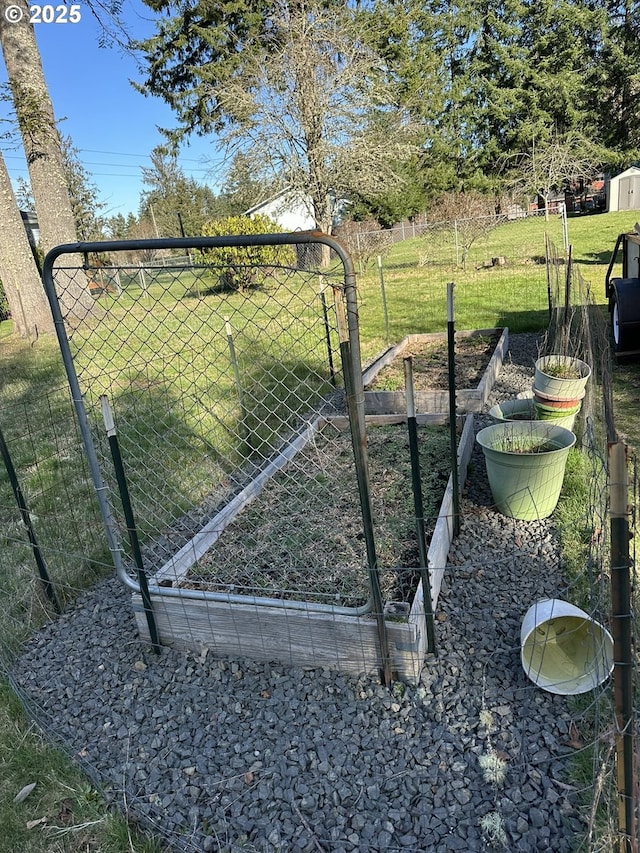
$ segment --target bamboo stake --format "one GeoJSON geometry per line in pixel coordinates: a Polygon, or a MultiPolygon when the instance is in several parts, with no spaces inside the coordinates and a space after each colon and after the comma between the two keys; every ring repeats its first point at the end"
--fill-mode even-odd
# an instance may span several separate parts
{"type": "Polygon", "coordinates": [[[382,302],[384,320],[385,334],[385,341],[388,346],[389,342],[389,322],[384,277],[381,254],[377,258],[379,273],[382,302]]]}
{"type": "Polygon", "coordinates": [[[637,810],[636,763],[634,736],[634,703],[633,618],[629,550],[629,504],[626,448],[623,442],[617,441],[609,445],[610,493],[612,633],[614,641],[614,669],[613,678],[615,711],[617,727],[616,735],[618,806],[618,853],[638,853],[636,814],[637,810]]]}
{"type": "Polygon", "coordinates": [[[247,440],[249,440],[250,434],[248,420],[248,414],[245,405],[244,393],[240,373],[233,337],[232,329],[229,317],[225,317],[224,320],[228,347],[231,360],[241,413],[242,422],[246,433],[247,440]]]}

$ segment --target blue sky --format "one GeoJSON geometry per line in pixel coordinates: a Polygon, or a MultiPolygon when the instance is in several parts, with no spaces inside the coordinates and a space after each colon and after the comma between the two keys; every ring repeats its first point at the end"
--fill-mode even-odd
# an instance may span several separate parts
{"type": "MultiPolygon", "coordinates": [[[[142,79],[134,58],[125,54],[117,47],[98,47],[100,29],[86,4],[80,4],[82,18],[78,24],[35,24],[34,28],[55,113],[61,132],[71,137],[85,167],[92,175],[108,214],[137,212],[142,184],[140,167],[149,165],[149,153],[163,138],[157,126],[172,127],[175,122],[172,111],[159,99],[137,93],[129,81],[142,79]]],[[[179,162],[186,173],[216,189],[222,163],[222,153],[216,146],[215,139],[195,139],[181,151],[179,162]]],[[[123,20],[134,37],[143,37],[153,32],[153,12],[139,0],[125,0],[123,20]]],[[[27,169],[19,148],[4,140],[0,143],[12,180],[19,175],[27,178],[27,169]]],[[[0,83],[6,83],[5,67],[0,61],[0,83]]],[[[0,116],[8,116],[7,104],[0,104],[0,116]]]]}

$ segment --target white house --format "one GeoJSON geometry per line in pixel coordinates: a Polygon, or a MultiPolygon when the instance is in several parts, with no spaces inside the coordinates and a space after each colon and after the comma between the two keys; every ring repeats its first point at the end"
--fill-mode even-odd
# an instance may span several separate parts
{"type": "Polygon", "coordinates": [[[288,232],[314,230],[316,226],[313,211],[313,204],[310,197],[290,188],[286,188],[268,199],[245,211],[245,215],[261,214],[266,215],[279,224],[283,232],[288,232]]]}
{"type": "Polygon", "coordinates": [[[640,209],[640,168],[632,166],[616,176],[606,180],[605,187],[607,202],[607,212],[630,210],[640,209]]]}
{"type": "Polygon", "coordinates": [[[26,229],[29,241],[33,246],[39,246],[40,232],[36,214],[33,212],[29,212],[20,210],[20,214],[26,229]]]}

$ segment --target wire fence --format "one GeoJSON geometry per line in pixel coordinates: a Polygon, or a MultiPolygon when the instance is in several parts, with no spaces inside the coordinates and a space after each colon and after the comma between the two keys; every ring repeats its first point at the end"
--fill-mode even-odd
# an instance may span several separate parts
{"type": "Polygon", "coordinates": [[[636,749],[638,726],[635,686],[638,604],[634,599],[637,490],[637,459],[618,434],[614,402],[613,367],[609,319],[604,309],[595,303],[590,286],[570,258],[547,240],[546,251],[548,257],[550,322],[546,340],[547,350],[587,361],[593,368],[593,376],[582,404],[583,416],[580,436],[584,457],[588,460],[589,490],[583,524],[571,544],[577,550],[567,562],[568,598],[577,602],[593,619],[610,624],[615,646],[612,689],[605,687],[581,713],[581,727],[593,740],[583,745],[591,757],[593,789],[587,835],[588,850],[618,849],[627,853],[638,849],[638,773],[636,749]]]}
{"type": "MultiPolygon", "coordinates": [[[[415,243],[418,266],[449,265],[463,270],[479,265],[483,268],[502,266],[515,259],[504,254],[487,255],[485,249],[491,234],[495,229],[527,220],[536,221],[545,221],[550,229],[554,231],[554,223],[559,220],[561,224],[560,237],[568,236],[565,204],[559,204],[548,210],[528,210],[513,204],[507,211],[484,215],[464,216],[437,221],[422,215],[389,229],[373,228],[371,222],[346,222],[336,229],[337,236],[343,241],[360,270],[380,256],[385,257],[397,243],[415,243]]],[[[503,252],[510,247],[503,242],[501,247],[503,252]]]]}
{"type": "Polygon", "coordinates": [[[366,318],[368,334],[363,342],[363,359],[368,361],[376,356],[385,344],[396,343],[407,335],[446,330],[447,306],[446,282],[454,281],[456,294],[456,328],[470,330],[508,327],[513,332],[531,331],[546,326],[548,315],[547,277],[544,246],[545,232],[559,246],[563,245],[566,220],[559,212],[546,219],[540,215],[509,219],[504,216],[494,216],[466,221],[439,223],[416,223],[416,236],[394,244],[387,232],[366,232],[358,238],[373,240],[366,251],[359,252],[355,234],[342,235],[358,269],[358,299],[362,315],[366,318]],[[458,251],[456,251],[456,231],[458,235],[458,251]],[[379,244],[381,239],[389,251],[379,244]]]}
{"type": "MultiPolygon", "coordinates": [[[[4,386],[0,426],[29,514],[21,512],[8,478],[0,477],[1,662],[34,718],[84,767],[103,794],[179,850],[435,850],[453,836],[464,848],[572,849],[578,838],[586,851],[633,849],[627,805],[636,801],[617,773],[625,760],[624,735],[637,732],[637,719],[623,719],[607,679],[586,694],[568,698],[543,692],[522,673],[519,636],[523,602],[552,595],[576,604],[598,623],[612,627],[609,441],[615,426],[606,322],[592,302],[589,285],[550,241],[529,292],[550,320],[540,353],[559,352],[588,361],[594,370],[576,427],[582,449],[583,513],[572,530],[530,526],[500,516],[482,555],[474,547],[472,519],[491,517],[482,478],[474,477],[464,496],[462,534],[452,545],[435,619],[436,658],[404,635],[421,581],[406,415],[366,424],[367,456],[359,461],[351,425],[359,389],[348,372],[362,370],[349,340],[344,266],[333,257],[331,266],[308,268],[294,257],[258,265],[262,277],[234,290],[224,273],[245,267],[205,263],[164,268],[112,262],[101,269],[119,285],[94,294],[96,313],[82,322],[64,318],[80,395],[57,379],[34,396],[28,377],[4,386]],[[414,686],[381,687],[377,677],[345,676],[320,668],[330,658],[361,662],[367,648],[380,669],[379,615],[383,616],[392,655],[407,656],[414,686]],[[374,606],[361,488],[368,483],[382,608],[374,606]],[[154,655],[136,558],[137,536],[162,650],[154,655]],[[37,548],[65,613],[58,619],[34,559],[37,548]],[[133,514],[129,516],[110,441],[110,410],[133,514]],[[86,446],[89,439],[108,502],[107,528],[86,446]],[[82,397],[87,433],[71,407],[82,397]],[[351,622],[367,623],[367,639],[352,633],[351,622]],[[195,592],[188,611],[182,597],[187,585],[195,592]],[[123,562],[120,580],[111,580],[114,562],[123,562]],[[168,639],[171,619],[183,633],[168,639]],[[280,643],[289,658],[273,662],[280,643]],[[514,566],[523,577],[514,591],[514,566]],[[295,656],[310,647],[310,662],[295,656]]],[[[447,425],[419,415],[419,434],[426,521],[435,525],[450,466],[447,425]]],[[[75,289],[95,280],[90,255],[82,267],[58,262],[54,278],[65,312],[75,289]]],[[[373,296],[365,290],[360,315],[372,312],[373,296]]],[[[392,328],[400,303],[389,299],[392,328]]],[[[475,447],[472,468],[483,465],[475,447]]]]}

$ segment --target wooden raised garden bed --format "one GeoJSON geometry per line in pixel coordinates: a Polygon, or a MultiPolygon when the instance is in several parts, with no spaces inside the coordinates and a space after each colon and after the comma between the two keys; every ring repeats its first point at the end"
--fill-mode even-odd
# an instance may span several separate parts
{"type": "MultiPolygon", "coordinates": [[[[416,410],[420,412],[449,413],[449,395],[446,370],[447,340],[446,333],[408,335],[398,344],[390,347],[375,359],[363,372],[363,383],[365,387],[365,410],[367,414],[407,412],[404,384],[403,357],[413,355],[413,367],[416,410]],[[421,365],[425,366],[427,382],[432,381],[426,387],[421,375],[421,365]]],[[[459,356],[456,360],[457,366],[464,367],[468,361],[476,367],[484,361],[486,365],[474,387],[464,387],[456,389],[456,406],[458,412],[480,412],[501,369],[503,359],[508,349],[508,328],[494,329],[456,332],[455,339],[459,356]]],[[[464,376],[458,376],[456,384],[471,374],[464,369],[464,376]]]]}
{"type": "MultiPolygon", "coordinates": [[[[215,577],[216,549],[239,550],[242,565],[241,537],[244,515],[261,513],[261,501],[272,507],[279,478],[296,458],[312,451],[324,428],[342,430],[349,439],[347,417],[317,417],[270,461],[268,465],[149,580],[151,596],[161,644],[229,657],[281,662],[298,667],[323,666],[356,674],[378,674],[381,668],[376,618],[366,610],[366,589],[361,589],[359,602],[348,607],[337,592],[335,606],[325,597],[321,604],[295,597],[296,584],[287,577],[282,589],[250,587],[240,572],[228,577],[215,577]],[[213,565],[213,576],[203,575],[202,568],[213,565]]],[[[410,569],[417,583],[400,611],[393,608],[393,590],[387,590],[386,626],[393,669],[407,683],[417,683],[425,659],[427,646],[422,587],[414,569],[410,569]]],[[[449,476],[433,529],[428,553],[432,602],[437,602],[453,534],[453,486],[449,476]]],[[[464,482],[474,440],[472,414],[465,418],[458,446],[458,474],[461,487],[464,482]]],[[[141,639],[150,640],[140,594],[133,594],[133,606],[141,639]]],[[[367,417],[367,431],[373,425],[405,424],[403,415],[367,417]]],[[[445,424],[446,415],[419,415],[418,423],[445,424]]],[[[366,580],[366,568],[359,564],[359,575],[366,580]]],[[[246,561],[251,560],[251,546],[247,545],[246,561]]],[[[406,490],[411,501],[410,480],[406,490]]],[[[336,560],[344,559],[336,551],[336,560]]]]}

